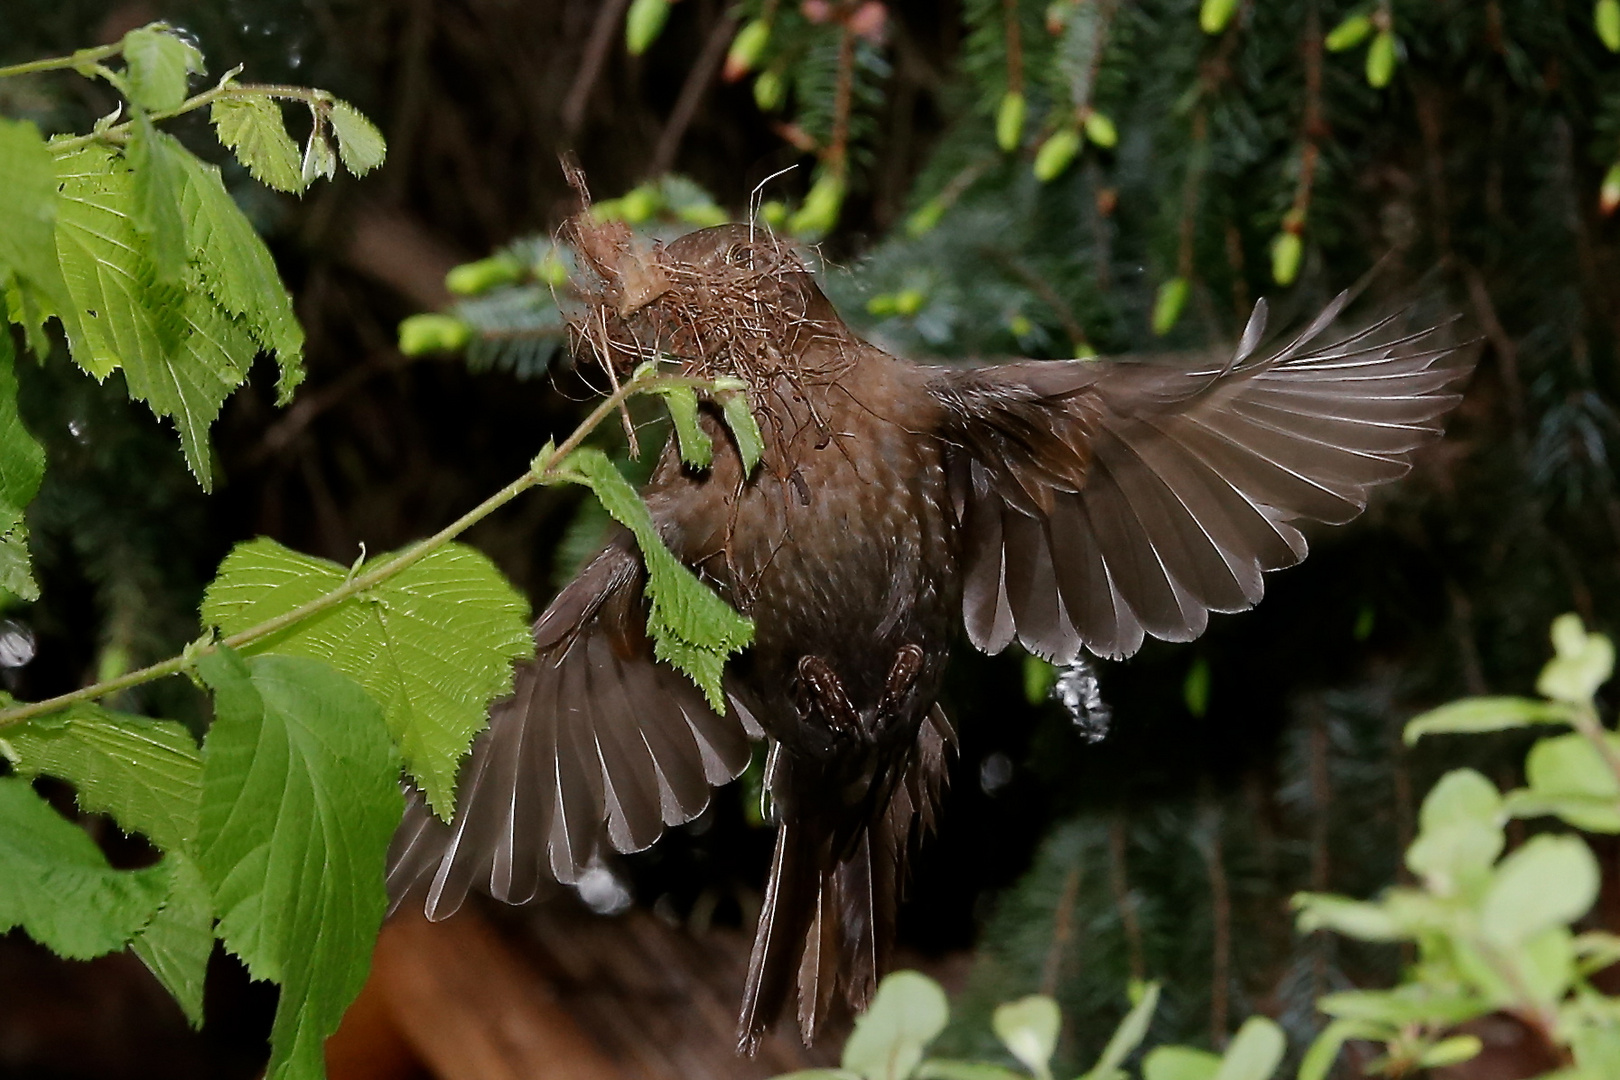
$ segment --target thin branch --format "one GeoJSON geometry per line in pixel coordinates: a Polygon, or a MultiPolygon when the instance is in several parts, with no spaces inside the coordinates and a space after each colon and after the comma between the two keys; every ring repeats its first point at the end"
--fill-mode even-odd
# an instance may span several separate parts
{"type": "Polygon", "coordinates": [[[672,168],[681,143],[705,95],[711,86],[725,56],[727,47],[735,34],[737,21],[733,15],[727,13],[716,22],[698,58],[690,70],[659,138],[652,160],[650,171],[653,176],[663,175],[672,168]]]}
{"type": "Polygon", "coordinates": [[[583,121],[585,107],[611,51],[619,24],[629,0],[607,0],[598,10],[596,22],[587,43],[580,67],[563,105],[561,115],[564,130],[571,135],[577,132],[583,121]]]}
{"type": "Polygon", "coordinates": [[[68,56],[43,59],[4,67],[0,67],[0,78],[4,78],[57,70],[77,69],[120,54],[123,46],[121,41],[110,45],[78,51],[68,56]]]}
{"type": "Polygon", "coordinates": [[[603,400],[538,468],[532,466],[527,472],[436,533],[381,564],[344,582],[338,587],[294,609],[220,640],[195,644],[178,655],[145,668],[62,695],[0,711],[0,729],[83,702],[87,702],[185,670],[197,657],[224,647],[239,649],[294,625],[369,590],[409,568],[529,488],[562,479],[561,465],[586,437],[632,395],[663,385],[711,385],[703,381],[671,376],[630,379],[618,391],[603,400]]]}

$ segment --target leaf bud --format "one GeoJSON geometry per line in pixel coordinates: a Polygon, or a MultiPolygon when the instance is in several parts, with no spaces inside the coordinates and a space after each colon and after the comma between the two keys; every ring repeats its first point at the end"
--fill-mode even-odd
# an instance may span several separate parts
{"type": "Polygon", "coordinates": [[[466,347],[472,339],[472,328],[462,320],[453,316],[437,313],[425,313],[412,316],[404,320],[399,326],[399,349],[406,356],[418,356],[441,352],[457,352],[466,347]]]}
{"type": "Polygon", "coordinates": [[[1303,243],[1301,235],[1297,232],[1285,229],[1274,238],[1271,247],[1272,270],[1273,278],[1279,285],[1288,286],[1297,278],[1303,253],[1303,243]]]}
{"type": "Polygon", "coordinates": [[[445,283],[449,291],[457,295],[466,296],[478,295],[493,288],[514,283],[521,277],[524,268],[518,260],[506,254],[500,254],[477,261],[456,266],[447,273],[445,283]]]}
{"type": "Polygon", "coordinates": [[[1082,136],[1076,128],[1064,128],[1049,136],[1037,152],[1034,164],[1034,176],[1043,183],[1050,182],[1065,171],[1078,153],[1082,145],[1082,136]]]}
{"type": "Polygon", "coordinates": [[[1238,8],[1238,0],[1203,0],[1199,15],[1200,26],[1206,34],[1214,35],[1225,29],[1238,8]]]}
{"type": "Polygon", "coordinates": [[[1026,100],[1023,94],[1010,91],[1003,96],[998,112],[996,123],[996,138],[999,148],[1004,152],[1011,152],[1017,149],[1021,141],[1026,112],[1026,100]]]}
{"type": "Polygon", "coordinates": [[[1185,277],[1178,276],[1165,281],[1158,290],[1152,314],[1152,330],[1157,335],[1162,336],[1168,333],[1178,322],[1190,291],[1190,285],[1185,277]]]}
{"type": "Polygon", "coordinates": [[[626,19],[626,49],[633,55],[642,55],[658,37],[667,19],[671,0],[632,0],[626,19]]]}
{"type": "Polygon", "coordinates": [[[1388,85],[1392,77],[1397,58],[1397,40],[1392,31],[1382,30],[1375,36],[1368,50],[1366,61],[1366,77],[1369,85],[1377,89],[1382,89],[1388,85]]]}
{"type": "Polygon", "coordinates": [[[742,27],[733,40],[727,54],[723,71],[723,79],[729,83],[736,82],[753,69],[758,62],[770,40],[770,23],[763,19],[754,19],[742,27]]]}

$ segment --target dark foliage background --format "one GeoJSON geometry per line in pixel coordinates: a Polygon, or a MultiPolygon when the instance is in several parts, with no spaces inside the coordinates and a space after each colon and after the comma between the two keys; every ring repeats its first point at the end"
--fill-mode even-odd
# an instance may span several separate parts
{"type": "MultiPolygon", "coordinates": [[[[1032,138],[1013,156],[996,152],[992,117],[1008,75],[1003,4],[892,2],[855,133],[852,196],[825,247],[834,299],[880,342],[914,356],[1068,355],[1085,342],[1104,352],[1197,347],[1233,338],[1253,298],[1269,290],[1281,315],[1302,313],[1394,252],[1372,285],[1372,307],[1404,294],[1457,310],[1485,342],[1480,370],[1447,440],[1352,527],[1318,533],[1305,566],[1276,576],[1255,613],[1217,618],[1195,646],[1154,644],[1101,674],[1116,730],[1096,747],[1076,739],[1059,711],[1025,701],[1021,658],[960,655],[949,691],[964,747],[943,833],[921,860],[902,932],[925,953],[979,946],[965,1018],[948,1038],[982,1051],[987,1007],[1019,992],[1056,991],[1072,1018],[1063,1053],[1078,1062],[1114,1025],[1129,975],[1169,980],[1158,1036],[1218,1041],[1251,1009],[1278,1015],[1300,1037],[1313,1030],[1312,998],[1328,989],[1388,976],[1399,957],[1294,936],[1284,904],[1298,887],[1368,893],[1391,881],[1438,751],[1403,752],[1398,728],[1416,709],[1462,693],[1526,690],[1546,653],[1545,626],[1565,609],[1612,629],[1620,507],[1614,480],[1617,296],[1615,228],[1598,210],[1599,178],[1620,149],[1620,68],[1594,36],[1586,7],[1544,0],[1409,0],[1392,9],[1407,53],[1388,90],[1368,87],[1358,54],[1326,57],[1310,45],[1352,8],[1337,2],[1243,4],[1233,30],[1206,38],[1191,0],[1055,4],[1107,20],[1093,96],[1121,133],[1047,185],[1031,177],[1032,138]],[[1297,285],[1272,286],[1267,245],[1304,199],[1306,255],[1297,285]],[[1166,339],[1149,330],[1157,288],[1176,274],[1192,282],[1186,312],[1166,339]],[[939,227],[911,238],[906,216],[943,192],[952,199],[939,227]],[[901,288],[926,297],[911,316],[870,314],[901,288]]],[[[572,149],[601,196],[675,169],[740,215],[756,182],[801,158],[756,107],[746,82],[708,87],[688,117],[675,103],[707,42],[733,27],[718,0],[685,0],[644,58],[627,57],[617,28],[593,45],[601,11],[623,3],[394,0],[177,0],[170,4],[10,0],[0,12],[0,63],[71,51],[162,16],[195,32],[215,73],[244,62],[248,79],[321,85],[360,105],[388,134],[391,156],[378,175],[315,188],[302,202],[227,176],[271,241],[308,333],[310,378],[289,410],[274,409],[267,376],[230,400],[214,435],[222,493],[206,499],[186,475],[172,437],[113,385],[97,386],[60,363],[22,370],[25,414],[50,453],[45,489],[30,516],[44,599],[9,615],[38,637],[34,661],[5,673],[8,690],[34,698],[171,654],[193,636],[201,587],[231,543],[257,533],[344,563],[429,533],[520,472],[539,445],[576,422],[589,385],[564,367],[541,379],[397,352],[394,328],[409,313],[448,305],[444,271],[522,236],[546,233],[575,206],[555,162],[572,149]]],[[[0,940],[0,984],[30,1004],[0,1011],[0,1071],[13,1075],[250,1075],[270,1004],[220,957],[207,1036],[194,1038],[127,956],[74,968],[13,937],[0,940]]],[[[769,850],[735,792],[712,817],[625,864],[639,901],[678,916],[745,920],[769,850]]],[[[530,495],[469,534],[542,607],[578,495],[548,490],[530,495]]],[[[71,78],[0,85],[0,111],[82,131],[113,103],[95,84],[71,78]]],[[[1034,126],[1063,90],[1045,3],[1017,4],[1034,126]]],[[[199,719],[189,688],[176,682],[117,705],[199,719]]],[[[175,128],[200,153],[214,147],[199,119],[175,128]]],[[[802,197],[812,172],[803,167],[770,190],[802,197]]],[[[833,84],[800,79],[801,116],[833,84]]]]}

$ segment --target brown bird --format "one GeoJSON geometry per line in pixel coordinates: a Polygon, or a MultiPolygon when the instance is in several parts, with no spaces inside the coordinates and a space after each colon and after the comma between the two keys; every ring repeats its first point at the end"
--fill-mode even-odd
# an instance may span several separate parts
{"type": "Polygon", "coordinates": [[[427,915],[443,918],[475,887],[508,902],[528,900],[549,877],[574,882],[603,844],[633,852],[705,809],[711,790],[745,768],[753,738],[768,744],[765,784],[778,833],[739,1021],[739,1048],[751,1051],[797,990],[798,1023],[807,1042],[834,1013],[865,1006],[888,959],[909,848],[934,824],[955,736],[936,699],[956,630],[992,653],[1014,642],[1062,665],[1080,656],[1128,657],[1148,635],[1183,642],[1203,632],[1209,613],[1245,610],[1262,598],[1262,572],[1297,564],[1307,553],[1299,522],[1345,523],[1365,508],[1370,488],[1406,473],[1414,450],[1437,436],[1471,364],[1435,330],[1403,334],[1390,319],[1339,340],[1317,344],[1346,302],[1342,296],[1286,345],[1263,354],[1264,302],[1225,362],[1042,361],[965,369],[922,366],[887,354],[850,331],[791,250],[742,224],[705,229],[656,248],[579,217],[573,238],[601,288],[576,325],[613,368],[662,352],[698,374],[743,377],[767,448],[750,476],[717,413],[703,418],[716,447],[712,468],[694,471],[667,445],[643,496],[670,550],[757,624],[754,644],[727,669],[725,715],[714,712],[688,678],[656,661],[646,633],[645,566],[629,533],[616,534],[537,621],[535,659],[519,667],[514,695],[496,705],[463,770],[454,824],[442,824],[416,798],[395,841],[389,881],[395,899],[425,881],[427,915]]]}

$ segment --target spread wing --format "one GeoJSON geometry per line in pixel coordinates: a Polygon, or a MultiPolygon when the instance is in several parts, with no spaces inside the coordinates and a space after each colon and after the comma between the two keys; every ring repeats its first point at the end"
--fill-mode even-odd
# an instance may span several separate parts
{"type": "Polygon", "coordinates": [[[1337,342],[1317,343],[1347,301],[1342,295],[1295,340],[1261,359],[1255,354],[1266,316],[1262,300],[1231,361],[1196,367],[1125,361],[1022,362],[967,371],[941,371],[931,386],[945,413],[940,435],[957,450],[957,498],[965,536],[964,618],[969,637],[977,647],[995,653],[1015,638],[1042,657],[1070,660],[1082,644],[1100,656],[1133,654],[1145,636],[1188,641],[1204,631],[1209,612],[1245,610],[1263,595],[1262,572],[1292,565],[1306,556],[1306,544],[1296,522],[1347,522],[1365,508],[1370,488],[1405,474],[1415,449],[1436,437],[1472,366],[1472,351],[1451,345],[1446,326],[1405,333],[1392,317],[1337,342]]]}
{"type": "Polygon", "coordinates": [[[713,786],[734,779],[750,760],[749,720],[735,708],[718,716],[686,676],[656,661],[645,633],[644,570],[633,541],[626,534],[608,545],[556,599],[535,626],[536,657],[517,669],[514,694],[492,706],[489,727],[480,735],[460,773],[455,818],[449,825],[435,817],[420,794],[413,791],[390,853],[388,887],[394,906],[418,883],[427,882],[425,909],[431,919],[455,912],[471,887],[512,903],[525,902],[550,880],[576,882],[605,838],[620,852],[651,846],[666,826],[688,821],[705,809],[713,786]]]}

